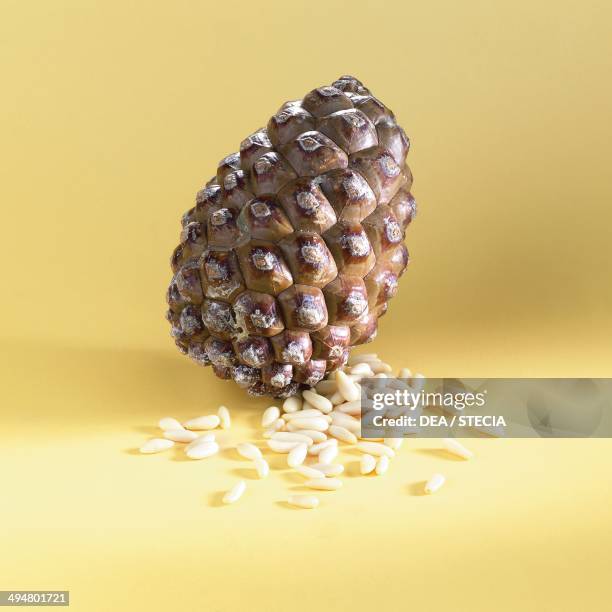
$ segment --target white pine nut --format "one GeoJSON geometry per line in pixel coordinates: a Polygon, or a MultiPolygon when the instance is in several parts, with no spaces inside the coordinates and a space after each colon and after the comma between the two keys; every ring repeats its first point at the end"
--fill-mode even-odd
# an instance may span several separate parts
{"type": "Polygon", "coordinates": [[[385,455],[391,458],[394,457],[395,453],[391,448],[385,445],[378,442],[366,441],[362,441],[357,443],[356,448],[361,451],[375,456],[381,456],[385,455]]]}
{"type": "Polygon", "coordinates": [[[322,380],[317,384],[315,388],[318,394],[323,395],[331,395],[337,391],[337,386],[335,380],[322,380]]]}
{"type": "Polygon", "coordinates": [[[305,484],[306,487],[319,490],[339,490],[342,486],[342,481],[336,478],[325,478],[321,479],[314,479],[308,480],[305,484]]]}
{"type": "Polygon", "coordinates": [[[403,379],[411,379],[412,377],[412,373],[410,369],[406,368],[403,368],[399,370],[398,374],[398,378],[403,379]]]}
{"type": "Polygon", "coordinates": [[[342,370],[336,370],[336,381],[338,386],[338,390],[347,402],[350,401],[355,401],[360,399],[360,395],[359,388],[356,383],[349,378],[342,370]]]}
{"type": "Polygon", "coordinates": [[[206,442],[215,442],[215,437],[214,433],[208,433],[199,436],[196,438],[185,447],[185,452],[197,446],[206,442]]]}
{"type": "Polygon", "coordinates": [[[378,357],[376,353],[371,353],[367,354],[355,355],[350,356],[348,361],[348,365],[351,366],[370,361],[378,361],[378,357]]]}
{"type": "Polygon", "coordinates": [[[365,475],[370,473],[376,469],[377,461],[375,457],[369,454],[364,454],[361,459],[360,464],[360,470],[361,474],[365,475]]]}
{"type": "Polygon", "coordinates": [[[320,431],[325,431],[328,429],[329,425],[328,421],[322,417],[312,417],[310,418],[303,418],[293,419],[287,423],[287,427],[289,431],[296,431],[302,429],[306,429],[320,431]]]}
{"type": "Polygon", "coordinates": [[[426,380],[425,375],[418,373],[414,375],[411,381],[411,386],[414,392],[417,393],[422,390],[425,384],[426,380]]]}
{"type": "Polygon", "coordinates": [[[385,438],[384,440],[384,444],[396,451],[400,449],[403,443],[403,438],[385,438]]]}
{"type": "Polygon", "coordinates": [[[437,491],[445,482],[445,477],[441,474],[434,474],[427,482],[425,486],[425,493],[431,494],[437,491]]]}
{"type": "Polygon", "coordinates": [[[286,413],[290,413],[298,411],[302,408],[302,399],[298,396],[293,396],[286,399],[283,403],[283,411],[286,413]]]}
{"type": "Polygon", "coordinates": [[[214,442],[216,441],[216,437],[214,432],[206,432],[208,433],[201,434],[191,443],[194,444],[194,445],[198,443],[205,442],[214,442]]]}
{"type": "Polygon", "coordinates": [[[336,406],[334,410],[342,413],[357,416],[361,415],[361,400],[355,400],[357,401],[345,402],[336,406]]]}
{"type": "Polygon", "coordinates": [[[220,424],[220,418],[216,415],[208,415],[204,416],[201,416],[190,420],[184,423],[184,427],[188,429],[195,430],[209,430],[217,428],[220,424]]]}
{"type": "Polygon", "coordinates": [[[449,452],[466,460],[468,460],[473,457],[473,452],[468,449],[462,444],[454,438],[443,438],[443,444],[446,450],[449,452]]]}
{"type": "Polygon", "coordinates": [[[321,443],[313,444],[308,450],[308,455],[319,455],[322,451],[331,446],[337,446],[337,439],[329,439],[321,443]]]}
{"type": "Polygon", "coordinates": [[[293,495],[288,498],[287,503],[293,506],[305,509],[313,509],[318,507],[319,503],[318,498],[314,496],[302,495],[293,495]]]}
{"type": "Polygon", "coordinates": [[[382,475],[388,471],[389,465],[389,459],[385,454],[377,460],[375,470],[377,475],[382,475]]]}
{"type": "Polygon", "coordinates": [[[374,374],[386,373],[390,373],[393,371],[390,365],[385,363],[371,364],[371,369],[374,374]]]}
{"type": "Polygon", "coordinates": [[[266,441],[268,445],[271,450],[277,453],[285,454],[290,452],[293,448],[299,444],[298,442],[287,442],[270,439],[266,441]]]}
{"type": "Polygon", "coordinates": [[[199,442],[201,443],[192,446],[191,443],[187,448],[186,446],[185,452],[188,457],[192,459],[202,459],[211,456],[219,452],[219,445],[215,442],[199,442]]]}
{"type": "Polygon", "coordinates": [[[344,467],[342,464],[332,463],[319,463],[312,466],[313,470],[319,471],[325,476],[335,476],[339,475],[344,472],[344,467]]]}
{"type": "Polygon", "coordinates": [[[303,398],[311,405],[325,414],[330,413],[333,409],[333,405],[331,401],[325,397],[314,392],[310,390],[304,390],[302,393],[303,398]]]}
{"type": "Polygon", "coordinates": [[[279,418],[273,423],[272,428],[276,431],[281,431],[285,429],[286,423],[284,419],[283,418],[279,418]]]}
{"type": "Polygon", "coordinates": [[[223,499],[223,503],[227,504],[231,504],[237,501],[242,496],[246,489],[246,484],[244,480],[242,480],[237,483],[224,495],[223,499]]]}
{"type": "Polygon", "coordinates": [[[350,368],[350,375],[359,375],[365,377],[372,377],[374,374],[370,366],[367,362],[362,362],[355,365],[350,368]]]}
{"type": "Polygon", "coordinates": [[[269,428],[276,420],[280,418],[280,409],[275,406],[269,406],[264,412],[262,416],[261,425],[265,428],[269,428]]]}
{"type": "Polygon", "coordinates": [[[334,412],[331,414],[332,418],[332,424],[337,425],[343,427],[347,429],[356,435],[359,436],[361,432],[361,428],[360,421],[347,414],[343,413],[334,412]]]}
{"type": "Polygon", "coordinates": [[[244,458],[255,461],[254,460],[262,458],[262,454],[260,449],[252,443],[245,442],[237,445],[236,449],[239,455],[244,458]]]}
{"type": "Polygon", "coordinates": [[[154,438],[144,443],[139,449],[141,453],[146,454],[152,454],[160,452],[168,449],[175,445],[172,440],[161,438],[154,438]]]}
{"type": "Polygon", "coordinates": [[[183,428],[182,424],[176,419],[172,417],[163,417],[158,423],[159,428],[164,431],[169,430],[174,430],[183,428]]]}
{"type": "Polygon", "coordinates": [[[313,408],[309,409],[305,409],[295,412],[291,413],[287,413],[283,415],[283,419],[286,423],[296,418],[315,418],[323,416],[323,414],[320,410],[313,408]]]}
{"type": "Polygon", "coordinates": [[[296,430],[294,433],[302,435],[307,436],[314,442],[312,443],[318,443],[323,442],[327,439],[327,435],[323,432],[311,430],[296,430]]]}
{"type": "Polygon", "coordinates": [[[332,403],[334,407],[338,406],[340,404],[344,403],[344,399],[341,394],[337,391],[330,395],[329,398],[330,402],[332,403]]]}
{"type": "Polygon", "coordinates": [[[271,439],[283,442],[294,442],[299,444],[303,443],[309,446],[313,445],[313,440],[309,436],[294,432],[277,432],[273,434],[271,439]]]}
{"type": "Polygon", "coordinates": [[[268,476],[270,470],[269,465],[266,460],[261,457],[254,459],[254,464],[258,477],[262,479],[268,476]]]}
{"type": "Polygon", "coordinates": [[[303,465],[299,465],[295,467],[295,471],[304,477],[310,479],[317,479],[324,478],[325,474],[321,471],[314,468],[310,466],[303,465]]]}
{"type": "Polygon", "coordinates": [[[356,436],[350,431],[344,427],[337,425],[331,425],[328,430],[328,434],[339,440],[349,444],[356,444],[358,440],[356,436]]]}
{"type": "Polygon", "coordinates": [[[226,406],[222,405],[218,407],[217,414],[218,418],[219,417],[221,429],[229,429],[231,426],[231,418],[229,410],[226,406]]]}
{"type": "Polygon", "coordinates": [[[318,459],[320,463],[327,464],[332,463],[338,454],[338,445],[332,445],[320,451],[318,455],[318,459]]]}
{"type": "Polygon", "coordinates": [[[198,436],[195,432],[187,430],[181,427],[180,429],[166,430],[164,432],[164,437],[175,442],[187,443],[195,440],[198,436]]]}
{"type": "Polygon", "coordinates": [[[287,458],[287,462],[288,466],[294,468],[303,463],[305,459],[307,454],[308,446],[304,443],[300,443],[292,449],[289,453],[287,458]]]}

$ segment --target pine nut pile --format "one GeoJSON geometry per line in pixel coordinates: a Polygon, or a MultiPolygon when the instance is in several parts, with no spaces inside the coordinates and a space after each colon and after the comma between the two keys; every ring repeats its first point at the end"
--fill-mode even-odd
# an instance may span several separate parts
{"type": "MultiPolygon", "coordinates": [[[[340,489],[343,483],[339,477],[344,471],[344,465],[336,462],[340,443],[361,451],[360,471],[362,475],[382,475],[388,471],[391,461],[402,446],[403,438],[362,439],[359,416],[361,412],[361,392],[360,381],[364,378],[389,378],[392,372],[392,367],[381,361],[375,353],[352,356],[345,367],[332,373],[313,388],[304,390],[300,396],[293,396],[283,401],[282,407],[270,406],[263,413],[261,423],[263,430],[262,436],[271,451],[287,455],[287,467],[304,477],[306,488],[321,491],[334,491],[340,489]]],[[[158,423],[164,437],[149,440],[141,446],[140,452],[147,454],[157,453],[173,447],[175,443],[183,443],[186,456],[197,461],[212,456],[220,452],[213,429],[230,429],[231,421],[229,410],[224,406],[219,406],[217,413],[198,417],[182,423],[171,417],[162,418],[158,423]]],[[[237,454],[251,462],[258,477],[262,479],[268,476],[270,468],[259,447],[250,442],[241,442],[235,447],[237,454]]],[[[398,384],[406,385],[417,392],[424,385],[424,377],[405,368],[398,373],[398,384]]],[[[470,459],[474,454],[453,437],[442,440],[445,450],[465,460],[470,459]]],[[[300,508],[311,509],[319,506],[319,498],[314,495],[292,495],[287,500],[289,505],[300,508]]],[[[247,490],[246,482],[240,479],[223,497],[223,503],[231,504],[239,500],[247,490]]],[[[441,474],[433,474],[425,484],[424,492],[431,495],[443,486],[446,478],[441,474]]]]}

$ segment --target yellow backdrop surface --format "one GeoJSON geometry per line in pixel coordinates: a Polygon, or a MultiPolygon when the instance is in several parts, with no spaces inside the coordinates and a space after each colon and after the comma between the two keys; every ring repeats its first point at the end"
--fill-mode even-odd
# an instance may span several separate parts
{"type": "Polygon", "coordinates": [[[431,376],[611,376],[612,294],[610,143],[612,139],[610,4],[599,0],[371,2],[243,2],[33,1],[3,0],[0,23],[0,183],[3,292],[0,307],[1,428],[0,589],[69,589],[75,610],[373,610],[608,610],[612,541],[611,444],[606,440],[473,440],[474,462],[453,461],[431,440],[409,441],[382,478],[356,477],[357,454],[343,450],[347,471],[342,492],[322,493],[318,511],[291,511],[282,500],[303,487],[283,466],[283,457],[269,457],[274,471],[261,482],[229,446],[258,436],[257,420],[267,402],[250,398],[178,355],[163,317],[169,255],[178,239],[180,217],[221,159],[286,101],[351,72],[392,108],[409,135],[419,214],[407,235],[413,260],[372,347],[395,367],[407,366],[431,376]],[[136,452],[161,416],[190,417],[216,409],[220,402],[230,407],[235,425],[221,436],[222,454],[201,462],[186,461],[179,450],[145,458],[136,452]],[[249,487],[238,505],[222,508],[219,497],[240,477],[249,487]],[[436,496],[421,496],[422,482],[436,471],[446,474],[448,483],[436,496]]]}

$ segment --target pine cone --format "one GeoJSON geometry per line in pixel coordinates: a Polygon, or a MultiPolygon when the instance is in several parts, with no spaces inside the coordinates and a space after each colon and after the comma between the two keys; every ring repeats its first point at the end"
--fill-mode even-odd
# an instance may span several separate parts
{"type": "Polygon", "coordinates": [[[196,205],[183,215],[181,241],[170,259],[174,275],[167,292],[168,317],[178,349],[201,365],[211,365],[217,377],[234,381],[253,395],[293,396],[301,387],[314,385],[328,372],[345,364],[351,347],[374,339],[379,317],[383,315],[409,260],[403,238],[416,212],[416,204],[410,192],[412,176],[405,162],[410,142],[390,111],[355,78],[344,76],[331,85],[313,90],[301,100],[286,102],[264,127],[241,142],[240,151],[221,160],[217,173],[196,196],[196,205]]]}

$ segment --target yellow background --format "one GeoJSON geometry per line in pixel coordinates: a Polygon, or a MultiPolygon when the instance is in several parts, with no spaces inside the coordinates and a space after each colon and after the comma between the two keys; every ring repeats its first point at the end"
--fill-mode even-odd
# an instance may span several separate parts
{"type": "Polygon", "coordinates": [[[610,4],[603,1],[282,2],[274,0],[247,3],[2,0],[0,24],[0,170],[2,293],[1,303],[0,589],[70,589],[75,610],[295,610],[330,609],[601,610],[609,608],[612,535],[609,441],[470,441],[478,457],[469,464],[448,459],[431,440],[407,443],[385,478],[354,478],[357,455],[345,451],[348,470],[343,491],[322,495],[318,511],[290,511],[281,501],[301,484],[284,470],[258,482],[229,449],[204,462],[183,461],[179,451],[144,458],[135,451],[161,416],[187,417],[208,412],[222,402],[231,408],[235,424],[224,445],[253,438],[265,400],[253,400],[182,358],[173,347],[163,315],[169,256],[178,239],[180,216],[223,156],[235,150],[243,137],[263,124],[282,102],[351,72],[393,109],[413,141],[410,157],[420,211],[407,236],[413,260],[373,348],[396,367],[405,365],[433,376],[610,376],[612,326],[610,145],[612,134],[610,4]],[[219,508],[220,493],[240,476],[248,481],[246,497],[233,507],[219,508]],[[449,483],[434,497],[419,496],[422,481],[438,470],[449,483]]]}

